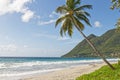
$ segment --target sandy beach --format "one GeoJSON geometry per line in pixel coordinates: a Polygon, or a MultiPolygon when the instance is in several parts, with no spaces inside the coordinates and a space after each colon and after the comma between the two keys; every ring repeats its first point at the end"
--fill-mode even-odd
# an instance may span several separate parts
{"type": "Polygon", "coordinates": [[[94,64],[84,65],[77,66],[75,67],[67,68],[60,70],[56,71],[43,74],[38,75],[31,77],[27,77],[21,80],[75,80],[75,78],[80,76],[84,74],[87,74],[94,71],[98,69],[104,65],[107,65],[104,63],[98,63],[100,64],[96,63],[92,63],[94,64]]]}

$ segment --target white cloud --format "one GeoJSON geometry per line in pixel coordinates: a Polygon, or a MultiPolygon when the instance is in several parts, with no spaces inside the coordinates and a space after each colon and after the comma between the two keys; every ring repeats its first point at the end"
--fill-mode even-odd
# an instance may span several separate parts
{"type": "Polygon", "coordinates": [[[23,45],[23,48],[28,48],[28,45],[23,45]]]}
{"type": "Polygon", "coordinates": [[[43,37],[41,38],[45,37],[44,38],[54,39],[59,41],[63,41],[71,39],[68,37],[58,37],[58,36],[46,33],[37,33],[32,35],[35,37],[43,37]]]}
{"type": "Polygon", "coordinates": [[[33,34],[34,37],[43,38],[47,38],[56,40],[60,41],[64,41],[72,39],[69,37],[63,36],[65,37],[59,37],[55,35],[46,33],[37,33],[33,34]]]}
{"type": "Polygon", "coordinates": [[[44,25],[48,25],[56,22],[57,19],[55,18],[62,16],[54,11],[49,15],[48,16],[49,20],[47,21],[41,21],[43,20],[38,21],[38,25],[41,25],[39,26],[44,25]]]}
{"type": "Polygon", "coordinates": [[[40,21],[39,20],[38,25],[46,25],[51,24],[56,22],[56,19],[51,19],[53,20],[45,21],[40,21]]]}
{"type": "Polygon", "coordinates": [[[21,16],[23,22],[30,22],[28,21],[34,17],[34,12],[33,12],[29,10],[23,15],[22,14],[22,18],[21,16]]]}
{"type": "Polygon", "coordinates": [[[49,18],[54,18],[53,14],[51,14],[50,13],[49,18]]]}
{"type": "Polygon", "coordinates": [[[61,16],[59,14],[54,11],[49,15],[49,18],[53,18],[57,16],[61,16]]]}
{"type": "Polygon", "coordinates": [[[77,44],[82,41],[78,39],[74,39],[68,42],[65,43],[67,44],[71,44],[69,45],[73,44],[77,44]]]}
{"type": "Polygon", "coordinates": [[[22,18],[21,16],[23,22],[27,22],[34,17],[34,12],[30,10],[27,6],[28,3],[32,3],[34,1],[32,0],[0,0],[0,16],[10,13],[12,14],[13,13],[21,13],[22,14],[22,18]]]}
{"type": "Polygon", "coordinates": [[[0,52],[13,52],[17,50],[17,46],[13,44],[8,44],[6,45],[0,45],[0,52]]]}
{"type": "Polygon", "coordinates": [[[32,36],[38,37],[42,37],[47,38],[56,39],[57,37],[57,36],[45,33],[37,33],[32,36]]]}
{"type": "Polygon", "coordinates": [[[99,21],[95,21],[94,24],[95,27],[101,27],[101,23],[99,21]]]}
{"type": "Polygon", "coordinates": [[[34,18],[40,19],[42,17],[38,15],[33,15],[36,17],[34,18]]]}
{"type": "Polygon", "coordinates": [[[59,37],[58,40],[62,41],[71,39],[68,37],[59,37]]]}

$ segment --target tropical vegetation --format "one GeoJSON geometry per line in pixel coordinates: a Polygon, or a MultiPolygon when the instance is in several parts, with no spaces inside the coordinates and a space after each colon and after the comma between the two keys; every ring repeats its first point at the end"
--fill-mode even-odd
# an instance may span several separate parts
{"type": "Polygon", "coordinates": [[[67,32],[69,36],[72,36],[73,32],[73,28],[75,27],[81,34],[85,39],[87,42],[97,55],[101,56],[101,57],[109,66],[110,67],[112,68],[110,69],[114,69],[114,68],[105,58],[95,47],[92,42],[88,39],[87,39],[86,35],[81,31],[84,30],[84,26],[83,22],[84,22],[88,25],[91,26],[91,25],[88,18],[90,15],[87,11],[84,10],[87,9],[92,9],[92,6],[90,5],[84,5],[80,6],[81,4],[81,0],[66,0],[66,4],[58,7],[56,10],[56,12],[61,14],[61,17],[57,19],[59,20],[56,21],[56,25],[54,26],[56,26],[60,23],[62,23],[60,30],[60,33],[62,37],[64,33],[65,35],[66,33],[67,32]]]}
{"type": "MultiPolygon", "coordinates": [[[[112,10],[116,9],[120,9],[120,0],[112,0],[113,5],[111,7],[112,10]]],[[[116,24],[117,30],[118,31],[120,31],[120,18],[119,18],[116,24]]]]}
{"type": "Polygon", "coordinates": [[[116,9],[120,8],[120,0],[112,0],[113,6],[112,4],[111,9],[113,9],[118,8],[116,9]]]}
{"type": "Polygon", "coordinates": [[[104,66],[98,70],[95,71],[89,74],[86,74],[81,76],[75,79],[78,80],[120,80],[120,65],[118,64],[114,64],[113,66],[117,69],[115,70],[110,70],[108,66],[104,66]]]}

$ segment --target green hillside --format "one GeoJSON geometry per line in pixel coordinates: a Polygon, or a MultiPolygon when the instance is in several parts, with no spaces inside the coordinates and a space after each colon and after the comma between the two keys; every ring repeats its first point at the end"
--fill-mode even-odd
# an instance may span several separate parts
{"type": "MultiPolygon", "coordinates": [[[[108,57],[113,57],[120,56],[120,33],[115,32],[115,29],[113,29],[106,32],[106,33],[101,36],[96,36],[93,34],[89,35],[88,38],[88,39],[92,41],[99,51],[103,54],[108,57]]],[[[84,39],[83,41],[79,43],[76,47],[71,50],[71,51],[61,57],[93,57],[97,56],[92,49],[84,39]]]]}

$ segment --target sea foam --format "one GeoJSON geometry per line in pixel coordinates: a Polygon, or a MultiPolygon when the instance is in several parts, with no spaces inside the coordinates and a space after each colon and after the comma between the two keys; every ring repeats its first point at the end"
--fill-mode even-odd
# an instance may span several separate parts
{"type": "MultiPolygon", "coordinates": [[[[26,61],[28,60],[22,61],[16,61],[16,59],[12,61],[8,61],[10,60],[3,62],[5,61],[0,62],[0,79],[6,80],[8,80],[3,78],[15,77],[15,76],[17,77],[22,76],[35,74],[40,73],[40,74],[43,73],[49,72],[57,70],[61,70],[61,69],[74,66],[83,65],[88,65],[92,63],[101,63],[104,61],[101,59],[77,59],[79,60],[73,59],[67,59],[65,60],[61,59],[57,60],[53,59],[54,60],[47,60],[49,59],[45,60],[40,60],[38,59],[34,60],[30,60],[26,61]]],[[[119,60],[117,59],[106,59],[111,62],[115,62],[119,60]]]]}

